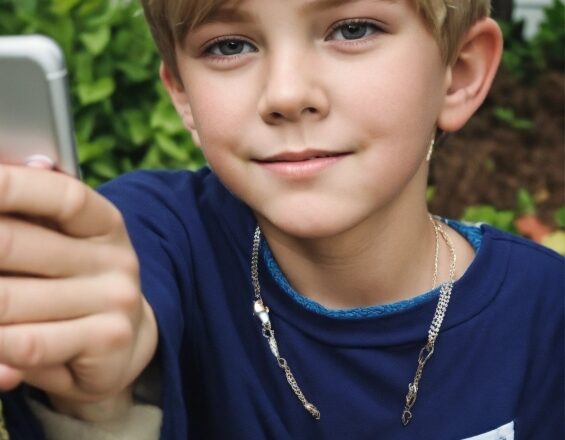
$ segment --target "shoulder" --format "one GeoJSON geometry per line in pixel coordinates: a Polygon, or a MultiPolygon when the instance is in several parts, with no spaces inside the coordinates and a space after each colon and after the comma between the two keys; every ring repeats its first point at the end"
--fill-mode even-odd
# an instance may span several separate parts
{"type": "Polygon", "coordinates": [[[210,168],[206,167],[197,171],[179,170],[144,170],[132,172],[119,177],[99,187],[99,192],[113,203],[122,212],[130,235],[140,235],[143,240],[148,231],[166,241],[177,242],[179,237],[190,237],[191,242],[199,241],[198,246],[205,245],[199,242],[207,240],[221,233],[226,236],[241,235],[242,226],[246,232],[253,220],[252,214],[246,206],[227,190],[210,168]]]}
{"type": "Polygon", "coordinates": [[[555,252],[532,241],[501,231],[489,226],[482,225],[484,247],[483,252],[491,254],[484,259],[489,263],[483,269],[487,272],[489,266],[495,270],[500,271],[501,282],[498,299],[506,298],[509,302],[506,303],[509,308],[519,308],[531,315],[543,318],[548,325],[550,321],[563,322],[563,305],[565,298],[565,259],[555,252]]]}
{"type": "Polygon", "coordinates": [[[98,189],[99,192],[112,200],[115,199],[119,200],[131,197],[141,197],[148,199],[164,200],[171,197],[187,195],[197,190],[211,176],[211,172],[208,168],[204,168],[196,172],[184,170],[140,170],[128,173],[118,177],[102,185],[98,189]]]}
{"type": "Polygon", "coordinates": [[[487,225],[480,225],[484,238],[492,242],[494,246],[492,247],[505,246],[508,248],[509,252],[510,263],[527,267],[529,271],[536,269],[547,270],[559,269],[563,270],[565,263],[565,258],[554,251],[530,240],[502,231],[487,225]]]}

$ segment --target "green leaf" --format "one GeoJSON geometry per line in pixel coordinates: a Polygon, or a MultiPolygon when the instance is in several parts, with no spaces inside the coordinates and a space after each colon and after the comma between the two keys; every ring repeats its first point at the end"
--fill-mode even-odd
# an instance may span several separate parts
{"type": "Polygon", "coordinates": [[[66,15],[54,18],[52,17],[42,17],[37,23],[38,27],[35,32],[46,34],[56,40],[63,49],[67,58],[69,58],[72,52],[72,48],[75,34],[75,26],[71,17],[66,15]]]}
{"type": "Polygon", "coordinates": [[[74,60],[73,69],[71,73],[78,83],[91,83],[93,80],[93,57],[90,53],[86,52],[78,52],[75,56],[74,60]]]}
{"type": "Polygon", "coordinates": [[[527,119],[523,118],[519,118],[515,115],[513,110],[509,108],[505,107],[494,107],[493,112],[495,118],[504,123],[515,129],[520,130],[528,130],[534,127],[533,122],[527,119]]]}
{"type": "Polygon", "coordinates": [[[496,216],[496,210],[492,206],[484,205],[478,206],[471,206],[467,207],[463,215],[462,219],[466,221],[473,222],[482,222],[490,224],[493,224],[496,216]]]}
{"type": "Polygon", "coordinates": [[[471,206],[466,209],[463,215],[463,220],[475,223],[486,223],[509,232],[515,232],[513,224],[516,217],[515,213],[511,211],[498,211],[493,207],[489,205],[480,205],[476,206],[471,206]]]}
{"type": "Polygon", "coordinates": [[[111,25],[116,17],[119,8],[123,7],[125,5],[125,1],[105,0],[91,0],[83,3],[77,14],[80,16],[86,17],[85,24],[88,28],[93,29],[98,28],[96,27],[111,25]]]}
{"type": "Polygon", "coordinates": [[[78,142],[86,143],[90,138],[92,134],[94,127],[96,119],[95,113],[91,112],[89,113],[83,114],[76,118],[75,130],[78,142]]]}
{"type": "Polygon", "coordinates": [[[151,135],[152,131],[147,122],[146,118],[146,114],[140,110],[126,110],[122,114],[127,123],[129,134],[133,143],[136,145],[139,145],[145,142],[151,135]]]}
{"type": "Polygon", "coordinates": [[[38,1],[39,0],[18,0],[17,2],[17,6],[21,11],[26,13],[35,14],[37,9],[38,1]]]}
{"type": "Polygon", "coordinates": [[[514,232],[514,226],[513,226],[516,216],[514,212],[504,210],[506,211],[498,211],[496,216],[494,220],[494,226],[502,230],[510,232],[514,232]]]}
{"type": "Polygon", "coordinates": [[[159,159],[160,157],[160,153],[158,148],[151,147],[147,152],[143,159],[138,166],[143,169],[146,168],[155,168],[160,167],[161,163],[159,159]]]}
{"type": "Polygon", "coordinates": [[[130,81],[139,82],[144,81],[151,77],[155,73],[151,70],[137,63],[131,62],[116,62],[116,68],[120,71],[124,73],[130,81]]]}
{"type": "Polygon", "coordinates": [[[110,97],[115,92],[115,83],[113,79],[106,76],[105,78],[101,78],[92,83],[87,83],[79,84],[77,90],[80,101],[82,105],[87,105],[102,101],[110,97]]]}
{"type": "Polygon", "coordinates": [[[76,5],[80,3],[81,0],[51,0],[51,4],[50,8],[51,12],[57,15],[64,15],[69,13],[76,5]]]}
{"type": "Polygon", "coordinates": [[[426,201],[430,204],[433,199],[436,191],[436,187],[431,185],[427,187],[426,192],[426,201]]]}
{"type": "Polygon", "coordinates": [[[163,131],[168,134],[176,134],[185,130],[181,120],[169,100],[163,99],[158,102],[151,115],[150,124],[151,128],[164,130],[163,131]]]}
{"type": "Polygon", "coordinates": [[[188,160],[188,154],[187,149],[177,145],[174,140],[171,139],[162,133],[155,133],[155,139],[160,149],[166,154],[172,158],[178,161],[183,163],[188,160]]]}
{"type": "Polygon", "coordinates": [[[110,179],[116,176],[118,172],[116,165],[112,162],[110,158],[107,159],[95,161],[91,163],[91,169],[100,177],[106,179],[110,179]]]}
{"type": "Polygon", "coordinates": [[[95,31],[86,33],[82,33],[79,37],[80,40],[85,46],[90,53],[95,56],[101,54],[107,46],[110,41],[111,36],[111,32],[110,27],[104,26],[99,28],[95,31]]]}
{"type": "Polygon", "coordinates": [[[524,215],[530,215],[536,213],[536,207],[535,202],[531,194],[524,188],[520,188],[517,193],[517,209],[519,214],[524,215]]]}
{"type": "Polygon", "coordinates": [[[565,228],[565,206],[563,206],[556,210],[554,217],[556,223],[558,227],[563,228],[565,228]]]}
{"type": "MultiPolygon", "coordinates": [[[[114,138],[110,136],[102,136],[89,143],[85,143],[79,144],[79,160],[81,164],[85,163],[102,158],[106,155],[105,154],[115,146],[116,142],[114,138]]],[[[103,177],[107,177],[104,174],[103,177]]]]}

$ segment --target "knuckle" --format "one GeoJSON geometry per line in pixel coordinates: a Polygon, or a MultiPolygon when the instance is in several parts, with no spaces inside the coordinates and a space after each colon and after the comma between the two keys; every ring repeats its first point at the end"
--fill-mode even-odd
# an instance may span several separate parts
{"type": "Polygon", "coordinates": [[[88,188],[79,182],[69,181],[65,188],[63,193],[61,209],[59,214],[60,220],[70,220],[83,210],[88,200],[88,188]]]}
{"type": "Polygon", "coordinates": [[[122,214],[120,210],[113,205],[112,204],[107,217],[108,225],[112,231],[120,231],[125,229],[124,224],[124,219],[122,214]]]}
{"type": "Polygon", "coordinates": [[[128,275],[129,276],[133,275],[136,276],[139,271],[139,265],[137,257],[134,252],[129,249],[125,249],[121,247],[112,247],[107,250],[110,255],[107,256],[111,258],[113,268],[117,271],[128,275]]]}
{"type": "Polygon", "coordinates": [[[45,350],[41,339],[30,333],[24,333],[19,335],[14,342],[15,349],[14,351],[17,364],[26,368],[33,368],[39,366],[43,358],[45,350]]]}
{"type": "Polygon", "coordinates": [[[104,346],[108,350],[118,349],[129,345],[134,337],[134,331],[131,322],[127,318],[123,317],[121,319],[117,319],[107,328],[104,346]]]}
{"type": "Polygon", "coordinates": [[[15,238],[13,229],[8,225],[4,221],[4,224],[0,224],[0,263],[9,259],[12,254],[14,248],[14,244],[15,238]]]}
{"type": "Polygon", "coordinates": [[[3,166],[1,167],[0,168],[0,200],[5,200],[9,194],[10,192],[10,181],[11,181],[9,172],[7,168],[8,167],[3,166]]]}
{"type": "Polygon", "coordinates": [[[138,287],[136,283],[126,277],[120,277],[119,280],[113,283],[110,300],[112,305],[120,310],[131,311],[138,308],[140,301],[140,296],[138,287]]]}
{"type": "Polygon", "coordinates": [[[6,282],[0,283],[0,324],[5,324],[9,323],[11,311],[11,296],[12,294],[10,286],[6,282]]]}

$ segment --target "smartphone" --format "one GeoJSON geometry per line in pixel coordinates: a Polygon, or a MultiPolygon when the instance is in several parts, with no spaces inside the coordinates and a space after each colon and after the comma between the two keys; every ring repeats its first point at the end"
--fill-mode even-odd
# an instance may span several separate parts
{"type": "Polygon", "coordinates": [[[47,37],[38,35],[0,37],[0,163],[24,165],[36,161],[47,162],[55,169],[80,179],[70,101],[66,66],[63,52],[56,42],[47,37]]]}

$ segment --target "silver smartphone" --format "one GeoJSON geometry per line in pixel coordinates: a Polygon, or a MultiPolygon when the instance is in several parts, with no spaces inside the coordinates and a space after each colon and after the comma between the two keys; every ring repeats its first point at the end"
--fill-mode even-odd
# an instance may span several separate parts
{"type": "Polygon", "coordinates": [[[60,171],[79,178],[80,174],[77,157],[65,61],[61,48],[51,39],[41,35],[0,37],[0,163],[25,164],[37,161],[47,162],[60,171]]]}

